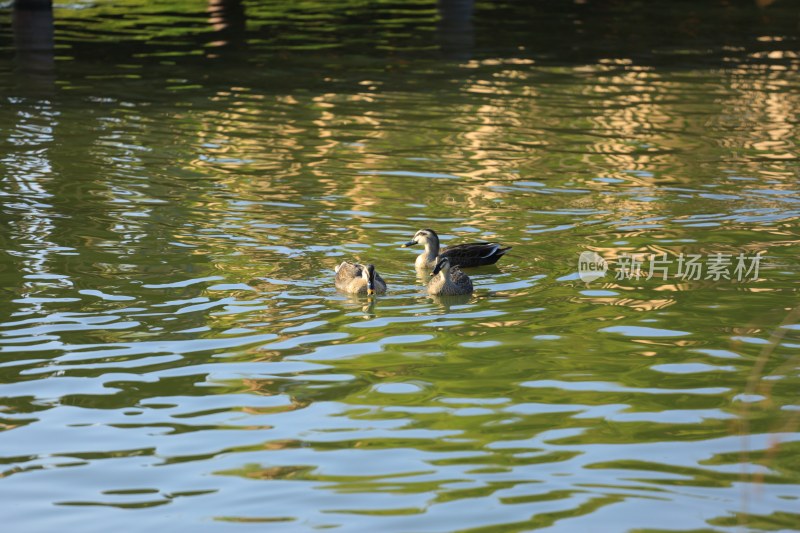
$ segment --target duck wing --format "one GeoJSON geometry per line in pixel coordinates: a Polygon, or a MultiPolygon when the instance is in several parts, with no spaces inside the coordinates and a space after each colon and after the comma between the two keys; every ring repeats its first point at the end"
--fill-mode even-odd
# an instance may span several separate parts
{"type": "Polygon", "coordinates": [[[508,251],[510,247],[503,248],[499,243],[485,242],[481,243],[468,243],[446,248],[440,252],[439,257],[447,256],[453,266],[470,267],[475,266],[488,265],[496,263],[502,255],[508,251]]]}
{"type": "Polygon", "coordinates": [[[346,289],[347,285],[353,280],[362,276],[362,267],[358,264],[344,261],[335,268],[335,284],[338,289],[346,289]]]}
{"type": "Polygon", "coordinates": [[[450,277],[452,282],[467,291],[467,289],[470,293],[473,289],[473,285],[471,279],[458,267],[451,267],[450,272],[450,277]]]}

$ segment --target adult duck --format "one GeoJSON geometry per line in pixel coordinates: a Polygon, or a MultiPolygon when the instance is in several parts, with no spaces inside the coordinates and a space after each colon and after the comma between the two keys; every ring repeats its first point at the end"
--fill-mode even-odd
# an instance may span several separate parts
{"type": "Polygon", "coordinates": [[[495,264],[511,247],[503,247],[498,243],[491,242],[467,243],[444,248],[440,250],[440,244],[439,237],[433,229],[422,229],[417,231],[412,240],[404,244],[403,247],[408,247],[423,243],[425,251],[416,258],[415,265],[416,269],[431,269],[437,265],[437,260],[446,257],[450,260],[451,266],[472,267],[495,264]]]}
{"type": "Polygon", "coordinates": [[[431,280],[427,287],[428,294],[438,296],[468,295],[473,293],[473,284],[469,277],[465,274],[456,266],[452,266],[449,257],[441,257],[431,274],[431,280]]]}
{"type": "Polygon", "coordinates": [[[376,293],[381,294],[385,293],[387,289],[386,283],[377,272],[372,264],[363,265],[344,261],[335,268],[335,285],[338,290],[352,294],[363,294],[372,295],[376,293]]]}

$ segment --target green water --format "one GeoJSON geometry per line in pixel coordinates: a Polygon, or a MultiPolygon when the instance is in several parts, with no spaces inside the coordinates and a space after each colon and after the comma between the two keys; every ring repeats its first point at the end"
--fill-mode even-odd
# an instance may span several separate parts
{"type": "MultiPolygon", "coordinates": [[[[8,531],[140,531],[166,525],[193,531],[336,529],[340,531],[788,531],[800,528],[800,376],[798,114],[800,108],[797,3],[785,1],[760,9],[749,3],[477,3],[471,11],[433,2],[234,2],[219,6],[166,0],[56,4],[54,53],[19,50],[19,26],[0,24],[0,460],[0,510],[8,531]],[[468,270],[477,291],[462,301],[432,299],[412,265],[417,250],[399,247],[425,226],[437,230],[446,244],[492,239],[514,248],[495,266],[468,270]],[[390,287],[387,295],[369,299],[340,295],[333,287],[333,268],[344,259],[373,262],[390,287]],[[586,284],[580,277],[578,256],[593,251],[609,262],[606,276],[586,284]],[[698,280],[678,275],[678,258],[698,255],[704,269],[698,280]],[[731,260],[727,279],[706,275],[717,253],[731,260]],[[645,260],[640,278],[622,276],[626,256],[645,260]],[[650,257],[665,254],[668,276],[649,275],[650,257]],[[736,280],[737,255],[760,268],[736,280]]],[[[7,5],[0,22],[13,20],[7,5]]]]}

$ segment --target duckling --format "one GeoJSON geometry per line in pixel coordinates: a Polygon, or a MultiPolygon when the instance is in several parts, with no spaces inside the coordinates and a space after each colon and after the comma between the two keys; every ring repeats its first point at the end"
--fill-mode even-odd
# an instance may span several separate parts
{"type": "Polygon", "coordinates": [[[336,288],[342,291],[353,294],[363,294],[372,295],[376,293],[382,294],[386,292],[387,286],[385,282],[375,269],[374,265],[370,264],[364,265],[344,261],[335,268],[335,284],[336,288]]]}
{"type": "Polygon", "coordinates": [[[456,266],[452,266],[449,258],[445,256],[440,259],[431,274],[432,278],[427,287],[427,290],[430,295],[445,296],[460,295],[468,295],[473,293],[473,285],[469,277],[465,274],[456,266]]]}
{"type": "Polygon", "coordinates": [[[444,257],[449,257],[452,266],[471,267],[495,264],[511,247],[503,247],[498,243],[489,242],[477,243],[467,243],[445,248],[440,251],[440,244],[439,237],[433,229],[423,229],[416,232],[412,240],[401,246],[408,247],[420,244],[425,245],[425,251],[416,258],[415,265],[416,269],[428,269],[436,267],[437,259],[444,257]]]}

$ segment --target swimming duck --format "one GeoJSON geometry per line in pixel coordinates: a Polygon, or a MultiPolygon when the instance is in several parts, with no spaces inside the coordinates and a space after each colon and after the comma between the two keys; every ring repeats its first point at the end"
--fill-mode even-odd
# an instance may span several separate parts
{"type": "Polygon", "coordinates": [[[473,293],[473,286],[469,277],[465,274],[456,266],[451,266],[450,260],[447,256],[440,258],[431,275],[432,278],[427,287],[427,290],[430,295],[445,296],[460,295],[467,295],[473,293]]]}
{"type": "Polygon", "coordinates": [[[402,246],[407,247],[422,243],[425,247],[425,251],[416,258],[415,265],[417,269],[431,269],[437,264],[437,258],[448,257],[452,266],[471,267],[495,264],[511,247],[502,248],[500,244],[491,242],[473,243],[467,243],[445,248],[440,251],[440,244],[438,236],[433,229],[422,229],[417,232],[412,240],[402,246]]]}
{"type": "Polygon", "coordinates": [[[335,268],[335,284],[336,288],[345,292],[353,294],[366,294],[371,295],[377,293],[381,294],[386,292],[387,287],[385,282],[377,272],[372,264],[364,265],[344,261],[335,268]]]}

